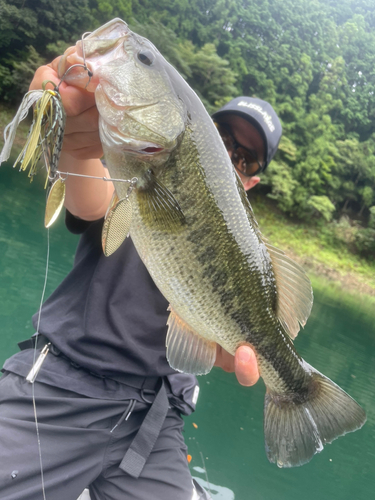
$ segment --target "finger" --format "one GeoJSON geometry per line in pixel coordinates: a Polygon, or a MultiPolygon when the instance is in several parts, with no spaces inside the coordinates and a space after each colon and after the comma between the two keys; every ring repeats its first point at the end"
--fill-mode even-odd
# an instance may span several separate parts
{"type": "Polygon", "coordinates": [[[56,57],[50,64],[50,66],[57,72],[55,73],[59,73],[59,68],[62,73],[66,68],[66,58],[71,54],[76,52],[76,47],[74,46],[69,46],[65,51],[63,55],[61,56],[56,57]],[[61,62],[61,60],[63,63],[63,69],[60,64],[61,62]],[[59,66],[59,64],[60,65],[60,69],[59,66]]]}
{"type": "Polygon", "coordinates": [[[252,386],[257,382],[259,378],[259,374],[257,362],[255,354],[253,350],[248,346],[242,346],[237,349],[234,359],[235,372],[239,383],[244,386],[252,386]]]}
{"type": "Polygon", "coordinates": [[[80,149],[89,147],[93,147],[100,144],[99,132],[97,131],[95,132],[86,132],[71,134],[64,136],[63,149],[67,152],[71,152],[76,151],[80,149]]]}
{"type": "Polygon", "coordinates": [[[87,90],[72,86],[62,82],[59,88],[65,110],[67,116],[77,116],[81,114],[87,110],[95,105],[95,94],[92,92],[88,92],[87,90]]]}
{"type": "MultiPolygon", "coordinates": [[[[59,82],[59,79],[55,70],[49,65],[45,65],[38,68],[35,73],[33,79],[30,84],[29,89],[32,90],[41,89],[44,81],[48,80],[52,81],[56,86],[59,82]]],[[[52,88],[50,85],[46,88],[52,88]]]]}
{"type": "Polygon", "coordinates": [[[65,130],[65,134],[71,134],[85,132],[98,132],[99,127],[98,122],[99,114],[96,106],[93,106],[88,109],[80,114],[76,116],[67,118],[65,130]]]}
{"type": "MultiPolygon", "coordinates": [[[[59,90],[67,116],[76,116],[80,114],[95,105],[95,96],[93,92],[89,92],[84,89],[75,87],[62,82],[59,88],[59,90]]],[[[60,82],[56,70],[51,65],[47,65],[38,68],[30,85],[30,90],[41,89],[43,83],[47,80],[52,81],[56,86],[60,82]]],[[[46,88],[53,88],[49,83],[46,88]]]]}
{"type": "Polygon", "coordinates": [[[65,150],[70,156],[77,160],[83,160],[98,159],[102,158],[103,154],[103,152],[101,144],[100,143],[93,146],[86,147],[86,146],[79,149],[69,151],[65,150]]]}
{"type": "Polygon", "coordinates": [[[234,356],[233,356],[226,351],[218,344],[216,344],[216,359],[214,365],[218,366],[227,372],[234,372],[235,367],[234,366],[234,356]]]}

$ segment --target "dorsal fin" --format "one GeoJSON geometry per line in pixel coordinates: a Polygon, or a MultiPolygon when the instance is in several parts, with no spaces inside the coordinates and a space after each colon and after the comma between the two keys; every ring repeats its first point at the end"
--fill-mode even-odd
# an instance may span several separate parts
{"type": "Polygon", "coordinates": [[[297,336],[300,329],[300,325],[304,326],[310,314],[313,302],[313,294],[310,281],[302,267],[297,264],[282,251],[268,243],[267,239],[261,234],[254,216],[249,200],[238,175],[236,175],[237,186],[250,223],[258,236],[264,243],[269,253],[271,260],[276,282],[277,296],[276,314],[288,335],[293,339],[297,336]]]}
{"type": "Polygon", "coordinates": [[[272,261],[273,269],[275,276],[278,296],[276,313],[279,319],[289,336],[293,339],[297,336],[300,329],[300,325],[304,326],[310,314],[313,302],[313,295],[311,283],[304,270],[282,251],[265,241],[266,246],[272,261]]]}

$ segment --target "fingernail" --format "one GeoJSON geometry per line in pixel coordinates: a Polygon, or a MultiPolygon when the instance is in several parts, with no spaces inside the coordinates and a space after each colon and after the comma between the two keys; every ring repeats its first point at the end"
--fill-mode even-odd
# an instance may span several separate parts
{"type": "Polygon", "coordinates": [[[253,352],[251,348],[247,347],[240,349],[238,356],[238,360],[242,363],[246,364],[250,362],[252,360],[253,356],[253,352]]]}

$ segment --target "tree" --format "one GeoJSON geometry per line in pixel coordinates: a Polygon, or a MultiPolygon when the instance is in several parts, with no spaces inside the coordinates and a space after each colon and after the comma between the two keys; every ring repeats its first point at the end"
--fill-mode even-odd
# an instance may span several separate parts
{"type": "Polygon", "coordinates": [[[52,0],[0,0],[0,71],[8,77],[2,84],[0,97],[9,101],[15,101],[20,100],[19,87],[14,85],[12,76],[14,69],[14,65],[28,60],[32,46],[34,51],[32,54],[34,58],[50,56],[46,48],[49,43],[61,40],[68,42],[75,42],[83,32],[92,27],[93,19],[89,10],[87,0],[64,0],[64,2],[56,2],[52,0]]]}

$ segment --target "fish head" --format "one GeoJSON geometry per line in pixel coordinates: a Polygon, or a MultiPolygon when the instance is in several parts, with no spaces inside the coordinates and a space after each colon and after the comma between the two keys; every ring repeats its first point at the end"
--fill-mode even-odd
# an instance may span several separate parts
{"type": "MultiPolygon", "coordinates": [[[[81,40],[63,56],[59,70],[60,76],[70,66],[84,63],[93,75],[87,89],[95,92],[95,97],[100,116],[99,129],[106,160],[108,156],[123,154],[136,156],[146,163],[164,163],[177,144],[186,127],[187,111],[184,101],[177,95],[171,77],[170,65],[150,41],[132,32],[122,19],[114,19],[81,40]]],[[[67,83],[83,87],[87,85],[88,73],[77,67],[68,72],[64,79],[67,83]]]]}

